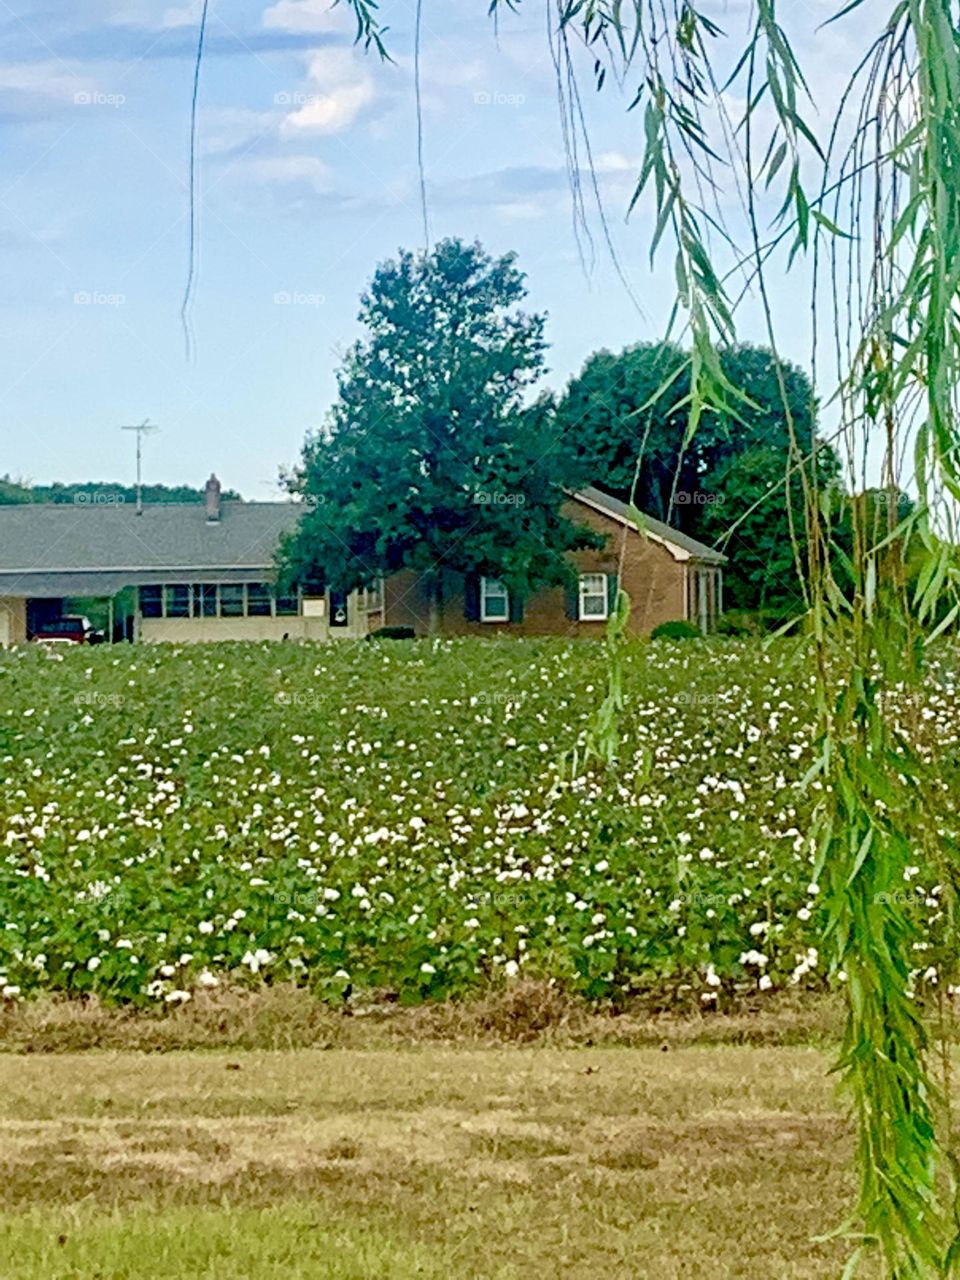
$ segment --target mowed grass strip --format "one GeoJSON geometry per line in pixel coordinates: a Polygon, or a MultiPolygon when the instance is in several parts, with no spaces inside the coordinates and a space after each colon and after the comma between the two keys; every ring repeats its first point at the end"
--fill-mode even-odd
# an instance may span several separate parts
{"type": "Polygon", "coordinates": [[[811,1239],[840,1221],[849,1196],[852,1135],[825,1074],[827,1057],[812,1048],[699,1047],[678,1049],[459,1049],[426,1047],[404,1050],[6,1056],[0,1058],[0,1177],[5,1188],[0,1240],[4,1279],[187,1277],[518,1277],[522,1276],[727,1277],[826,1277],[838,1275],[845,1248],[811,1239]]]}

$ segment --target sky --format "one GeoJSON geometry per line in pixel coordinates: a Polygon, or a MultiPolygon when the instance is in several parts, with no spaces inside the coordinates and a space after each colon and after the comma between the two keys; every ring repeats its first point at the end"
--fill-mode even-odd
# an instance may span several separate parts
{"type": "MultiPolygon", "coordinates": [[[[414,0],[381,0],[392,64],[354,45],[350,13],[323,0],[212,0],[199,98],[197,270],[190,312],[192,347],[188,355],[179,315],[188,270],[190,105],[200,5],[128,0],[0,0],[0,128],[4,160],[0,183],[0,472],[30,481],[133,480],[134,441],[120,426],[149,419],[161,429],[145,441],[145,480],[201,485],[211,471],[250,500],[276,498],[279,472],[295,463],[305,434],[320,426],[335,394],[335,371],[344,350],[358,335],[358,298],[378,262],[422,241],[413,70],[414,0]]],[[[642,117],[625,109],[635,85],[594,93],[585,64],[584,103],[595,167],[612,239],[632,289],[618,278],[596,213],[587,239],[575,236],[544,0],[526,0],[494,26],[484,0],[424,0],[421,57],[424,159],[431,237],[478,238],[493,253],[515,251],[529,281],[528,307],[548,313],[549,385],[561,388],[593,351],[661,337],[673,297],[670,262],[650,268],[648,207],[625,218],[642,149],[642,117]]],[[[814,99],[833,94],[864,27],[831,28],[827,40],[815,30],[824,0],[797,0],[779,7],[802,17],[798,47],[809,53],[814,99]]],[[[808,346],[805,317],[792,284],[776,296],[784,352],[804,362],[808,346]]],[[[707,6],[730,29],[746,28],[746,0],[707,6]]],[[[758,308],[746,305],[740,336],[763,340],[758,308]]]]}

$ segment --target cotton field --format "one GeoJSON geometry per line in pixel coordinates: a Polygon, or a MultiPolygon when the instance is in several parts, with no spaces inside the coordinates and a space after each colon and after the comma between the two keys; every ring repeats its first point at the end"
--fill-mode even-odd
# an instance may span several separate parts
{"type": "MultiPolygon", "coordinates": [[[[0,993],[19,1000],[41,991],[96,992],[103,1000],[179,1004],[205,988],[296,981],[332,999],[385,998],[415,1003],[535,975],[596,999],[644,994],[714,1007],[734,993],[770,994],[791,986],[816,987],[831,979],[817,945],[821,924],[808,828],[817,790],[799,785],[814,758],[812,676],[795,644],[728,641],[637,644],[627,652],[621,766],[617,774],[579,776],[574,768],[605,680],[603,648],[588,642],[443,640],[439,642],[227,645],[8,650],[0,655],[0,993]]],[[[936,748],[943,766],[943,823],[953,827],[960,784],[960,711],[952,659],[935,661],[921,698],[892,696],[889,708],[924,752],[936,748]]],[[[919,859],[904,885],[904,905],[930,918],[932,942],[917,960],[917,981],[937,982],[942,888],[919,859]]]]}

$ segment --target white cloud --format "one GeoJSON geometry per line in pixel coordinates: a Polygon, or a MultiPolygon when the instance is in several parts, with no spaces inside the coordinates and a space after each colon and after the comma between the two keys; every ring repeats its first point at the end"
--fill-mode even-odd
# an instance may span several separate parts
{"type": "Polygon", "coordinates": [[[298,136],[308,133],[333,134],[350,127],[360,112],[375,99],[374,82],[369,72],[360,66],[353,51],[348,49],[325,49],[311,54],[308,65],[308,85],[305,91],[288,96],[296,109],[285,115],[280,128],[281,136],[298,136]]]}
{"type": "Polygon", "coordinates": [[[264,27],[295,33],[326,33],[346,30],[350,22],[349,12],[346,5],[341,4],[334,9],[331,0],[277,0],[277,2],[264,12],[263,23],[264,27]]]}
{"type": "Polygon", "coordinates": [[[614,150],[601,153],[596,159],[594,168],[597,173],[616,174],[626,172],[637,174],[642,165],[642,157],[632,158],[619,151],[614,150]]]}
{"type": "Polygon", "coordinates": [[[199,24],[201,15],[201,7],[199,3],[195,4],[169,8],[163,14],[158,25],[165,29],[175,28],[185,26],[195,26],[199,24]]]}
{"type": "Polygon", "coordinates": [[[309,95],[309,99],[296,111],[286,116],[281,127],[281,132],[288,137],[301,132],[313,132],[327,134],[336,133],[348,127],[359,113],[374,97],[373,87],[369,82],[363,81],[352,85],[347,85],[323,94],[309,95]]]}
{"type": "Polygon", "coordinates": [[[531,201],[517,201],[494,205],[497,213],[510,220],[525,221],[535,220],[544,216],[548,211],[544,202],[538,203],[531,201]]]}
{"type": "Polygon", "coordinates": [[[66,71],[60,62],[40,62],[0,65],[0,93],[8,92],[65,103],[75,103],[78,94],[92,91],[93,83],[88,78],[66,71]]]}
{"type": "Polygon", "coordinates": [[[144,3],[140,0],[109,0],[108,7],[109,12],[105,20],[112,25],[148,31],[161,31],[198,26],[201,18],[202,0],[190,0],[186,3],[167,7],[158,16],[155,3],[144,3]]]}
{"type": "Polygon", "coordinates": [[[276,115],[243,108],[221,108],[209,111],[204,119],[202,136],[203,148],[206,154],[222,154],[246,147],[271,134],[276,126],[276,115]]]}
{"type": "Polygon", "coordinates": [[[308,186],[318,193],[328,191],[331,185],[332,171],[317,157],[302,154],[289,156],[257,158],[243,164],[243,173],[257,182],[274,185],[302,184],[308,186]]]}

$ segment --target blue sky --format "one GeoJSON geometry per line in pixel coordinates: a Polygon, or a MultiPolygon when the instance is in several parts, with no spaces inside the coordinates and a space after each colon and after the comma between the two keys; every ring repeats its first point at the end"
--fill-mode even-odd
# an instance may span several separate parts
{"type": "MultiPolygon", "coordinates": [[[[355,337],[358,297],[378,261],[421,240],[412,67],[413,0],[382,0],[394,66],[353,47],[351,17],[325,0],[213,0],[201,90],[199,270],[192,313],[195,352],[188,362],[178,315],[187,268],[189,103],[199,6],[138,0],[0,0],[0,116],[4,161],[0,185],[1,300],[4,337],[0,358],[0,471],[36,481],[133,478],[133,441],[118,426],[149,417],[163,429],[146,443],[146,479],[200,484],[211,470],[250,499],[274,495],[278,470],[295,462],[304,433],[318,425],[331,401],[339,353],[355,337]]],[[[577,254],[543,0],[528,0],[495,31],[483,0],[425,0],[422,51],[426,165],[432,234],[477,237],[493,252],[515,249],[528,276],[531,307],[549,312],[550,384],[561,386],[593,349],[660,337],[672,295],[668,263],[651,274],[645,251],[650,229],[643,209],[624,222],[641,148],[641,120],[616,91],[585,95],[596,168],[618,251],[627,267],[639,307],[616,278],[595,217],[593,266],[585,270],[577,254]]],[[[850,37],[835,30],[813,63],[825,93],[851,52],[850,37]]],[[[782,299],[784,349],[803,359],[806,334],[793,287],[782,299]]],[[[733,28],[747,20],[744,0],[714,6],[733,28]]],[[[743,337],[761,338],[758,316],[744,312],[743,337]]]]}

